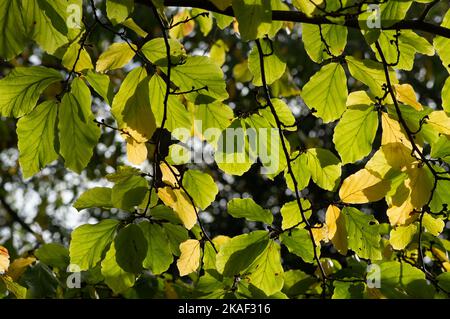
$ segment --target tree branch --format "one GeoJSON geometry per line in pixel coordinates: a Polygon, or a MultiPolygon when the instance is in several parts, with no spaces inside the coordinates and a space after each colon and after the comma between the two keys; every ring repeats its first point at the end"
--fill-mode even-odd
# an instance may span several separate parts
{"type": "MultiPolygon", "coordinates": [[[[324,16],[308,16],[299,11],[292,11],[272,10],[272,20],[277,21],[298,22],[317,25],[325,24],[338,25],[343,25],[347,27],[361,30],[358,19],[346,19],[342,24],[328,19],[324,16]]],[[[403,20],[386,27],[382,27],[383,30],[415,30],[441,36],[446,38],[450,38],[450,29],[423,21],[419,19],[420,20],[403,20]]],[[[218,9],[214,4],[207,0],[164,0],[164,6],[183,7],[189,7],[202,9],[234,17],[235,15],[232,7],[222,10],[218,9]]],[[[151,6],[151,2],[147,0],[137,0],[136,2],[147,6],[151,6]]]]}

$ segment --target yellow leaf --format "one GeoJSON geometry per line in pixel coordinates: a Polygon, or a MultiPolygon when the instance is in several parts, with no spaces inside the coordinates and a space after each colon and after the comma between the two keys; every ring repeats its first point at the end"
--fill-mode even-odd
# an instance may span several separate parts
{"type": "Polygon", "coordinates": [[[348,106],[365,105],[370,105],[375,103],[372,100],[365,91],[354,91],[356,92],[351,92],[348,96],[346,104],[347,108],[348,106]]]}
{"type": "Polygon", "coordinates": [[[423,106],[417,101],[417,97],[414,90],[412,86],[408,84],[394,84],[394,87],[396,95],[397,100],[405,104],[410,106],[419,111],[423,110],[423,106]]]}
{"type": "Polygon", "coordinates": [[[180,257],[177,262],[177,266],[180,272],[180,276],[184,276],[196,271],[200,265],[200,258],[201,254],[200,243],[198,240],[190,239],[178,245],[181,253],[180,257]]]}
{"type": "Polygon", "coordinates": [[[390,243],[392,247],[396,250],[401,250],[405,248],[412,240],[417,230],[417,226],[413,224],[409,224],[411,225],[403,226],[399,226],[394,229],[391,230],[390,235],[390,243]]]}
{"type": "Polygon", "coordinates": [[[166,163],[162,162],[161,161],[160,168],[162,175],[162,181],[167,184],[173,187],[178,187],[177,177],[173,174],[179,175],[179,171],[173,166],[169,167],[166,163]]]}
{"type": "Polygon", "coordinates": [[[432,126],[437,132],[447,135],[450,135],[450,119],[445,112],[446,111],[434,111],[428,115],[429,119],[426,122],[427,124],[432,126]]]}
{"type": "Polygon", "coordinates": [[[377,201],[385,197],[390,188],[390,180],[380,178],[374,175],[368,169],[363,169],[346,178],[343,182],[339,192],[339,195],[342,201],[346,203],[359,204],[377,201]]]}
{"type": "Polygon", "coordinates": [[[422,167],[416,164],[405,171],[408,177],[396,190],[395,194],[387,198],[387,201],[389,206],[387,213],[391,225],[401,225],[409,223],[414,220],[417,216],[414,212],[422,208],[422,206],[426,204],[430,196],[433,185],[433,179],[426,167],[422,167]]]}
{"type": "Polygon", "coordinates": [[[178,216],[184,225],[187,229],[191,229],[195,224],[197,220],[197,217],[195,209],[188,197],[182,189],[173,189],[170,187],[166,187],[158,189],[158,195],[160,199],[164,202],[164,204],[172,208],[178,216]]]}
{"type": "Polygon", "coordinates": [[[218,235],[212,239],[212,241],[218,250],[220,250],[220,246],[221,247],[232,238],[229,237],[224,235],[218,235]]]}
{"type": "Polygon", "coordinates": [[[75,42],[69,46],[67,50],[62,59],[61,63],[70,71],[75,65],[74,72],[81,72],[88,69],[93,69],[92,62],[89,53],[85,49],[81,49],[79,43],[75,42]]]}
{"type": "Polygon", "coordinates": [[[336,249],[343,255],[347,254],[348,247],[347,228],[346,230],[345,216],[341,214],[341,212],[339,208],[331,204],[326,211],[326,224],[328,231],[328,238],[333,244],[336,249]]]}
{"type": "Polygon", "coordinates": [[[400,123],[394,119],[393,119],[386,113],[382,113],[381,117],[382,123],[382,140],[381,145],[384,145],[394,143],[398,143],[402,144],[408,148],[412,150],[412,146],[407,136],[402,128],[400,123]]]}
{"type": "Polygon", "coordinates": [[[139,142],[132,137],[128,136],[127,138],[126,136],[127,148],[127,157],[130,163],[137,165],[138,165],[145,161],[147,157],[148,153],[147,148],[145,142],[139,142]]]}
{"type": "Polygon", "coordinates": [[[443,251],[435,246],[431,246],[431,250],[434,255],[441,261],[443,262],[447,262],[449,261],[448,257],[447,252],[443,251]]]}
{"type": "Polygon", "coordinates": [[[366,164],[365,168],[373,174],[380,178],[383,178],[393,169],[397,171],[404,171],[413,164],[416,159],[411,156],[411,149],[406,148],[403,144],[397,143],[392,143],[381,146],[379,150],[378,150],[366,164]]]}
{"type": "Polygon", "coordinates": [[[124,42],[119,43],[114,43],[105,51],[100,55],[97,61],[96,66],[96,71],[99,72],[107,72],[105,71],[121,68],[127,64],[134,57],[135,53],[131,48],[132,47],[136,50],[136,46],[132,43],[131,46],[124,42]]]}
{"type": "Polygon", "coordinates": [[[7,249],[5,247],[1,246],[0,247],[0,274],[2,274],[6,272],[8,270],[10,262],[9,257],[9,253],[7,249]]]}
{"type": "Polygon", "coordinates": [[[14,281],[17,281],[25,271],[27,267],[36,261],[36,258],[32,257],[28,257],[24,258],[19,258],[13,261],[10,266],[7,273],[14,281]]]}
{"type": "Polygon", "coordinates": [[[314,240],[316,244],[316,245],[320,246],[320,243],[321,241],[328,242],[328,233],[327,226],[326,224],[320,225],[321,224],[316,224],[311,228],[313,235],[314,240]]]}

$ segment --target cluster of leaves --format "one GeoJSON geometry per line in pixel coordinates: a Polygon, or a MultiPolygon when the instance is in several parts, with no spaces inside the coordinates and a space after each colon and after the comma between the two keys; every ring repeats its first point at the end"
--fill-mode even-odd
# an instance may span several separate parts
{"type": "MultiPolygon", "coordinates": [[[[148,159],[150,170],[123,165],[105,177],[112,186],[88,189],[73,204],[77,210],[96,208],[129,212],[126,218],[109,218],[74,229],[68,249],[55,243],[43,244],[30,255],[18,258],[9,265],[8,251],[0,250],[0,292],[14,297],[107,297],[119,295],[129,298],[158,297],[242,298],[293,298],[310,297],[361,298],[448,297],[450,293],[450,241],[439,235],[444,231],[450,199],[450,79],[442,88],[442,106],[421,105],[411,84],[402,82],[399,73],[412,71],[416,53],[432,56],[437,52],[445,68],[450,71],[450,10],[444,15],[439,34],[432,41],[401,25],[411,7],[420,2],[428,13],[435,1],[389,0],[380,2],[381,28],[367,29],[368,6],[377,1],[339,0],[292,1],[292,6],[277,0],[253,0],[205,1],[205,9],[180,10],[169,22],[165,14],[164,1],[106,0],[106,16],[99,13],[93,0],[83,6],[82,0],[4,0],[0,6],[1,41],[0,56],[7,60],[14,59],[31,40],[47,53],[62,61],[63,71],[41,66],[16,67],[0,83],[0,116],[17,118],[19,161],[25,179],[59,158],[67,168],[79,174],[86,168],[101,135],[101,126],[120,132],[130,164],[140,165],[148,159]],[[277,171],[262,171],[266,179],[283,178],[292,198],[280,207],[281,221],[251,198],[236,198],[227,203],[228,214],[259,226],[232,238],[218,233],[212,238],[205,229],[201,214],[214,202],[219,190],[207,166],[172,161],[170,154],[183,151],[192,135],[214,148],[218,170],[239,177],[256,165],[265,167],[278,162],[277,171]],[[287,57],[275,41],[282,30],[296,30],[287,20],[290,14],[301,22],[301,36],[307,56],[321,67],[303,87],[300,96],[313,115],[334,128],[332,149],[316,145],[291,146],[290,139],[303,125],[295,117],[286,98],[299,93],[289,93],[287,57]],[[229,96],[222,68],[229,48],[221,39],[209,47],[209,56],[188,54],[181,40],[197,28],[205,37],[215,27],[223,30],[232,24],[241,41],[252,43],[247,60],[233,68],[236,77],[257,92],[252,110],[238,113],[225,103],[229,96]],[[238,152],[227,153],[225,133],[218,137],[204,135],[207,128],[267,129],[279,132],[271,144],[252,145],[244,134],[238,152]],[[86,44],[94,27],[114,34],[118,40],[98,55],[95,66],[86,44]],[[372,58],[353,57],[346,48],[349,27],[358,29],[373,52],[372,58]],[[131,17],[138,5],[150,8],[162,34],[158,37],[140,27],[131,17]],[[101,97],[116,121],[111,125],[96,119],[91,107],[93,95],[101,97]],[[313,203],[303,190],[312,184],[333,196],[329,203],[313,203]],[[388,223],[382,223],[363,205],[385,200],[388,223]],[[124,68],[129,71],[115,93],[109,73],[124,68]],[[379,267],[380,285],[375,287],[367,284],[371,264],[379,267]],[[81,271],[82,289],[70,289],[67,282],[75,271],[81,271]],[[287,269],[281,255],[295,257],[300,269],[287,269]],[[74,6],[93,20],[90,24],[73,16],[74,6]],[[167,133],[182,143],[166,145],[163,137],[167,133]],[[352,174],[344,174],[344,165],[361,164],[352,174]],[[349,80],[359,83],[359,89],[348,93],[349,80]],[[123,29],[136,34],[138,41],[131,41],[123,29]],[[202,129],[195,127],[196,120],[202,121],[202,129]],[[342,257],[331,259],[326,251],[342,257]],[[178,133],[184,127],[191,136],[178,133]],[[285,19],[274,19],[281,11],[285,19]]],[[[426,27],[425,15],[416,24],[426,27]]]]}

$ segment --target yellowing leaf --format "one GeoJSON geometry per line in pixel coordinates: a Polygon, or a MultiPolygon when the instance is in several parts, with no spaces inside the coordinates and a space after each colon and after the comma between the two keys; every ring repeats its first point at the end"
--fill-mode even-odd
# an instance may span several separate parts
{"type": "Polygon", "coordinates": [[[182,38],[188,35],[194,30],[195,26],[195,20],[190,20],[186,22],[182,22],[191,18],[190,12],[186,10],[180,12],[173,17],[173,19],[172,24],[175,25],[177,23],[181,23],[176,26],[170,29],[169,33],[171,38],[175,38],[177,39],[182,38]]]}
{"type": "Polygon", "coordinates": [[[231,238],[227,236],[223,235],[219,235],[215,237],[212,240],[217,249],[220,250],[220,247],[229,241],[231,238]]]}
{"type": "Polygon", "coordinates": [[[387,199],[389,206],[387,213],[391,225],[401,225],[409,223],[416,218],[414,211],[422,208],[422,206],[426,204],[429,198],[433,185],[433,179],[427,167],[420,167],[417,163],[412,167],[407,169],[406,173],[408,177],[397,189],[395,193],[387,199]]]}
{"type": "Polygon", "coordinates": [[[343,182],[339,192],[339,195],[343,202],[355,204],[359,204],[377,201],[385,197],[390,188],[390,180],[380,178],[374,175],[368,169],[363,169],[346,178],[343,182]]]}
{"type": "Polygon", "coordinates": [[[177,266],[180,272],[180,276],[184,276],[196,271],[199,267],[200,263],[200,258],[201,254],[200,243],[198,240],[190,239],[180,244],[179,248],[181,253],[180,257],[177,262],[177,266]]]}
{"type": "Polygon", "coordinates": [[[9,267],[7,274],[9,276],[15,281],[17,281],[26,270],[29,265],[33,264],[36,260],[36,258],[32,257],[28,257],[24,258],[19,258],[14,260],[9,267]]]}
{"type": "Polygon", "coordinates": [[[145,142],[140,142],[132,137],[127,135],[126,139],[127,145],[126,149],[127,151],[127,157],[129,162],[136,165],[139,165],[145,161],[147,157],[148,153],[148,151],[145,142]]]}
{"type": "Polygon", "coordinates": [[[164,204],[172,208],[178,216],[184,225],[187,229],[191,229],[195,224],[197,220],[197,217],[195,209],[192,204],[185,192],[181,189],[173,189],[170,187],[166,187],[158,189],[158,195],[160,199],[164,202],[164,204]]]}
{"type": "Polygon", "coordinates": [[[179,171],[173,166],[169,167],[166,163],[162,162],[161,161],[160,168],[162,176],[162,181],[167,184],[174,187],[178,187],[177,177],[173,174],[175,174],[179,175],[179,171]]]}
{"type": "Polygon", "coordinates": [[[348,245],[347,232],[345,220],[345,216],[341,214],[341,212],[339,208],[331,204],[326,211],[326,221],[325,221],[328,231],[328,238],[333,244],[336,249],[343,255],[347,255],[348,245]]]}
{"type": "MultiPolygon", "coordinates": [[[[127,43],[123,42],[119,43],[114,43],[105,51],[101,54],[97,61],[96,67],[96,71],[101,73],[110,70],[121,68],[124,66],[134,57],[135,53],[127,43]]],[[[136,49],[135,45],[131,44],[134,49],[136,49]]]]}
{"type": "Polygon", "coordinates": [[[445,226],[445,222],[441,219],[439,218],[435,218],[431,215],[427,213],[425,213],[423,217],[423,226],[425,227],[426,231],[430,233],[435,236],[438,236],[443,230],[445,226]]]}
{"type": "Polygon", "coordinates": [[[326,224],[320,225],[321,224],[317,224],[313,226],[312,231],[313,237],[316,244],[316,245],[320,246],[320,243],[321,241],[328,242],[328,233],[327,226],[326,224]]]}
{"type": "Polygon", "coordinates": [[[417,230],[417,226],[413,224],[409,224],[411,225],[403,226],[399,226],[396,228],[391,230],[390,235],[390,243],[395,250],[401,250],[405,248],[412,240],[417,230]]]}
{"type": "Polygon", "coordinates": [[[383,128],[382,136],[382,140],[381,144],[384,145],[394,143],[398,143],[402,144],[411,150],[412,148],[411,144],[407,136],[401,126],[399,122],[393,119],[386,113],[382,113],[381,120],[382,118],[382,130],[383,128]]]}
{"type": "Polygon", "coordinates": [[[5,247],[1,246],[0,247],[0,274],[4,273],[8,270],[10,262],[9,259],[9,253],[7,249],[5,247]]]}
{"type": "Polygon", "coordinates": [[[428,115],[429,118],[426,123],[431,126],[437,131],[441,133],[446,135],[450,135],[450,117],[444,112],[446,111],[434,111],[428,115]]]}
{"type": "Polygon", "coordinates": [[[62,59],[62,64],[70,71],[73,67],[75,72],[80,72],[87,69],[93,69],[92,61],[88,52],[83,48],[81,48],[79,43],[75,42],[69,46],[67,50],[62,59]]]}
{"type": "Polygon", "coordinates": [[[423,110],[423,106],[417,101],[417,98],[414,90],[412,86],[408,84],[394,84],[394,87],[396,95],[397,100],[412,107],[417,110],[423,110]]]}

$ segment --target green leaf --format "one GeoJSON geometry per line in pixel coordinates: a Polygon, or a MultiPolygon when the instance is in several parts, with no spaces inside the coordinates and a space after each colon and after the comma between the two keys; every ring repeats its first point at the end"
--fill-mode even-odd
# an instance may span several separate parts
{"type": "Polygon", "coordinates": [[[347,80],[344,70],[340,64],[336,63],[331,63],[326,65],[313,76],[312,76],[307,84],[303,88],[302,98],[310,109],[314,109],[318,112],[312,113],[316,116],[322,118],[325,123],[338,119],[346,109],[346,101],[348,93],[346,84],[347,80]]]}
{"type": "Polygon", "coordinates": [[[335,128],[333,137],[333,141],[337,150],[341,157],[343,164],[352,163],[363,158],[371,152],[378,126],[378,115],[373,105],[354,105],[348,107],[341,119],[335,128]]]}
{"type": "MultiPolygon", "coordinates": [[[[246,132],[249,145],[249,149],[250,159],[258,157],[263,166],[261,170],[261,173],[272,179],[285,169],[287,165],[282,143],[281,144],[280,134],[277,128],[272,128],[268,121],[261,115],[256,113],[244,119],[244,121],[247,127],[246,132]]],[[[288,152],[290,151],[290,147],[289,143],[285,138],[285,144],[288,152]]]]}
{"type": "Polygon", "coordinates": [[[35,266],[29,267],[22,277],[21,276],[21,281],[25,283],[28,288],[26,297],[29,299],[55,298],[56,291],[59,283],[55,275],[45,264],[41,263],[37,263],[35,266]]]}
{"type": "Polygon", "coordinates": [[[213,24],[213,20],[211,14],[206,10],[201,9],[197,8],[192,8],[191,13],[192,16],[198,16],[195,20],[198,25],[201,32],[205,37],[209,34],[212,29],[213,24]],[[204,15],[206,12],[206,16],[202,15],[199,15],[203,13],[204,15]]]}
{"type": "Polygon", "coordinates": [[[124,270],[128,272],[137,274],[141,272],[143,262],[147,255],[148,247],[146,239],[140,227],[135,224],[130,224],[119,231],[114,241],[116,252],[116,260],[118,265],[124,270]]]}
{"type": "Polygon", "coordinates": [[[189,239],[188,231],[183,226],[171,224],[169,223],[163,223],[163,228],[168,238],[169,242],[170,249],[173,255],[178,256],[180,255],[179,244],[189,239]]]}
{"type": "Polygon", "coordinates": [[[242,199],[236,198],[228,202],[227,206],[227,210],[230,215],[236,218],[245,218],[251,221],[258,221],[271,225],[273,220],[273,216],[270,210],[264,209],[256,203],[255,203],[253,199],[249,198],[242,199]]]}
{"type": "Polygon", "coordinates": [[[107,104],[111,105],[114,95],[113,87],[110,80],[109,76],[105,74],[100,74],[90,70],[86,73],[86,78],[90,85],[103,99],[107,104]]]}
{"type": "MultiPolygon", "coordinates": [[[[142,47],[141,51],[149,61],[159,66],[167,66],[167,58],[166,47],[165,43],[164,38],[155,38],[145,43],[142,47]]],[[[181,62],[182,60],[186,58],[186,52],[182,44],[178,40],[174,39],[169,39],[170,53],[171,59],[171,63],[174,64],[181,62]]]]}
{"type": "Polygon", "coordinates": [[[247,280],[253,285],[264,292],[268,296],[272,295],[282,290],[284,279],[284,271],[281,263],[280,248],[279,244],[272,240],[271,239],[263,252],[257,257],[251,266],[251,272],[247,280]]]}
{"type": "Polygon", "coordinates": [[[450,162],[450,137],[446,135],[441,135],[435,143],[431,145],[431,157],[436,158],[442,159],[448,163],[450,162]]]}
{"type": "Polygon", "coordinates": [[[134,50],[132,48],[136,49],[134,44],[129,45],[129,44],[125,42],[119,43],[114,43],[100,55],[97,61],[96,66],[96,71],[102,73],[107,71],[121,68],[128,64],[135,54],[134,50]]]}
{"type": "Polygon", "coordinates": [[[80,43],[74,42],[68,48],[62,59],[62,64],[67,70],[72,71],[72,68],[76,72],[81,72],[85,70],[89,70],[93,68],[92,62],[89,54],[85,48],[81,49],[80,43]]]}
{"type": "Polygon", "coordinates": [[[58,71],[52,69],[39,66],[34,66],[30,67],[20,67],[16,68],[4,78],[0,80],[0,115],[7,117],[14,117],[18,118],[30,113],[35,107],[42,92],[51,84],[62,80],[62,78],[58,71]]]}
{"type": "MultiPolygon", "coordinates": [[[[301,153],[300,155],[298,151],[293,153],[292,158],[295,158],[291,163],[291,167],[295,178],[297,183],[297,187],[300,192],[303,189],[308,186],[311,177],[311,173],[308,167],[308,157],[306,153],[301,153]]],[[[294,184],[291,176],[286,169],[284,174],[288,188],[292,191],[295,192],[294,184]]]]}
{"type": "Polygon", "coordinates": [[[142,203],[149,188],[148,183],[144,177],[138,176],[131,176],[115,184],[113,188],[112,187],[111,199],[113,206],[128,211],[132,211],[134,207],[139,205],[142,203]]]}
{"type": "MultiPolygon", "coordinates": [[[[275,111],[284,129],[290,131],[296,131],[295,122],[295,118],[291,110],[287,104],[281,99],[273,98],[272,101],[275,111]]],[[[260,114],[267,120],[272,127],[277,128],[276,121],[270,109],[267,107],[260,110],[260,114]]]]}
{"type": "Polygon", "coordinates": [[[147,243],[147,251],[146,256],[143,262],[144,268],[151,270],[153,274],[157,275],[167,271],[169,267],[173,261],[173,257],[170,248],[169,240],[163,228],[159,225],[152,223],[146,222],[142,222],[137,225],[141,228],[143,234],[146,239],[147,243]]]}
{"type": "Polygon", "coordinates": [[[212,102],[214,103],[197,105],[195,109],[194,119],[198,121],[193,124],[200,124],[195,126],[194,127],[194,135],[201,135],[202,140],[204,139],[214,146],[216,146],[219,138],[216,134],[211,134],[214,130],[219,129],[222,131],[228,127],[232,122],[234,118],[233,110],[227,105],[220,102],[212,102]]]}
{"type": "Polygon", "coordinates": [[[422,220],[423,226],[427,232],[428,232],[435,236],[439,236],[441,234],[445,227],[445,223],[442,219],[433,217],[431,214],[425,213],[422,220]]]}
{"type": "Polygon", "coordinates": [[[272,12],[270,0],[233,0],[232,5],[236,18],[239,24],[239,30],[241,37],[244,41],[248,41],[261,38],[270,31],[272,20],[272,12]]]}
{"type": "MultiPolygon", "coordinates": [[[[374,61],[365,59],[361,60],[348,56],[346,59],[349,70],[352,76],[356,79],[367,85],[375,96],[380,97],[384,96],[383,86],[386,82],[386,79],[383,67],[381,63],[374,61]]],[[[390,68],[389,73],[390,79],[392,84],[398,83],[398,81],[394,71],[390,68]]]]}
{"type": "MultiPolygon", "coordinates": [[[[321,63],[322,61],[331,57],[326,51],[326,47],[320,36],[320,27],[316,25],[302,23],[302,39],[307,53],[312,60],[317,63],[321,63]]],[[[322,33],[324,39],[329,47],[330,52],[335,56],[340,56],[344,51],[347,41],[347,34],[348,32],[346,27],[337,25],[321,25],[322,33]]]]}
{"type": "Polygon", "coordinates": [[[247,127],[242,119],[236,119],[228,128],[224,130],[219,138],[217,149],[214,155],[215,160],[219,168],[227,174],[240,176],[247,172],[256,159],[254,154],[250,154],[250,147],[248,137],[246,132],[247,127]]]}
{"type": "Polygon", "coordinates": [[[351,207],[343,207],[342,213],[345,218],[348,237],[348,247],[354,251],[359,257],[374,260],[380,260],[382,257],[380,247],[380,240],[381,238],[378,229],[378,223],[372,215],[367,215],[355,208],[351,207]]]}
{"type": "Polygon", "coordinates": [[[439,285],[447,291],[450,291],[450,274],[448,271],[437,276],[436,278],[438,281],[439,285]]]}
{"type": "Polygon", "coordinates": [[[257,258],[257,257],[261,255],[268,245],[269,243],[268,233],[265,231],[254,231],[252,232],[234,237],[222,245],[216,259],[216,263],[217,271],[227,277],[232,277],[241,273],[244,273],[257,258]]]}
{"type": "Polygon", "coordinates": [[[73,205],[73,207],[80,211],[87,208],[99,207],[102,208],[109,208],[113,207],[111,198],[112,196],[112,189],[107,187],[93,187],[95,188],[89,189],[82,194],[76,201],[73,205]]]}
{"type": "Polygon", "coordinates": [[[70,262],[79,266],[81,270],[87,270],[94,267],[101,259],[106,248],[112,241],[119,223],[117,220],[106,219],[92,225],[88,224],[77,227],[72,233],[72,239],[70,243],[70,262]]]}
{"type": "Polygon", "coordinates": [[[44,0],[26,0],[22,1],[23,8],[22,14],[24,21],[27,35],[39,44],[44,50],[50,54],[55,54],[56,50],[69,42],[67,36],[68,30],[66,20],[67,9],[68,5],[67,1],[61,0],[54,0],[50,1],[44,0]]]}
{"type": "Polygon", "coordinates": [[[446,180],[438,180],[436,189],[433,194],[433,198],[430,204],[430,208],[432,212],[438,213],[442,210],[447,210],[448,204],[450,201],[450,194],[447,189],[450,189],[450,181],[446,180]]]}
{"type": "Polygon", "coordinates": [[[281,241],[288,249],[292,253],[303,259],[304,262],[310,263],[314,263],[314,252],[312,240],[309,233],[306,229],[294,229],[286,233],[283,233],[280,237],[281,241]]]}
{"type": "MultiPolygon", "coordinates": [[[[302,220],[302,217],[300,209],[296,200],[294,200],[284,204],[281,208],[280,212],[282,216],[282,226],[281,226],[283,230],[299,225],[302,220]]],[[[306,199],[300,198],[300,202],[304,211],[305,217],[308,218],[310,217],[312,212],[311,207],[311,203],[306,199]]]]}
{"type": "MultiPolygon", "coordinates": [[[[156,206],[151,208],[150,212],[151,216],[157,220],[165,220],[171,222],[169,223],[178,224],[182,224],[182,222],[178,216],[171,208],[164,205],[158,205],[156,206]]],[[[158,200],[158,198],[156,195],[156,200],[158,200]]],[[[145,202],[145,204],[146,204],[145,200],[143,203],[145,202]]]]}
{"type": "Polygon", "coordinates": [[[388,27],[404,19],[413,1],[397,0],[392,0],[381,4],[380,6],[381,16],[380,15],[381,22],[382,27],[388,27]]]}
{"type": "MultiPolygon", "coordinates": [[[[390,64],[396,64],[392,67],[400,69],[411,71],[413,67],[415,55],[417,53],[425,54],[429,56],[433,56],[435,52],[433,47],[426,39],[421,37],[412,31],[410,30],[402,30],[398,40],[398,48],[400,52],[400,57],[398,54],[397,46],[395,42],[396,31],[390,30],[383,30],[380,34],[378,41],[382,49],[387,62],[390,64]]],[[[374,43],[371,47],[379,61],[382,62],[382,60],[378,53],[374,43]]]]}
{"type": "Polygon", "coordinates": [[[390,235],[390,243],[395,250],[401,250],[406,248],[407,246],[412,240],[417,231],[417,227],[414,223],[406,226],[399,226],[394,229],[391,230],[390,235]]]}
{"type": "MultiPolygon", "coordinates": [[[[182,140],[182,136],[176,135],[176,130],[180,128],[190,129],[192,125],[191,120],[191,116],[185,107],[175,95],[169,95],[167,106],[167,115],[165,124],[165,128],[174,134],[175,137],[182,140]]],[[[151,79],[149,85],[151,107],[156,121],[157,127],[161,127],[164,114],[164,98],[166,90],[166,83],[160,76],[155,74],[151,79]]]]}
{"type": "Polygon", "coordinates": [[[22,7],[20,2],[15,0],[5,0],[0,3],[0,57],[6,60],[9,60],[21,53],[24,48],[27,41],[26,35],[22,18],[22,7]]]}
{"type": "Polygon", "coordinates": [[[58,268],[65,271],[70,262],[69,253],[67,248],[59,244],[54,243],[51,243],[40,246],[33,254],[39,259],[39,261],[49,266],[58,268]]]}
{"type": "Polygon", "coordinates": [[[308,149],[306,153],[307,157],[307,166],[311,173],[311,176],[314,182],[320,187],[326,190],[332,191],[336,189],[338,185],[340,180],[341,170],[341,164],[338,158],[330,151],[326,149],[318,148],[311,148],[313,149],[308,149]]]}
{"type": "Polygon", "coordinates": [[[427,283],[425,275],[422,271],[407,263],[402,263],[395,261],[391,261],[387,262],[384,262],[379,265],[381,278],[379,291],[387,298],[432,298],[434,294],[434,289],[432,285],[427,283]]]}
{"type": "Polygon", "coordinates": [[[55,129],[58,106],[55,101],[47,101],[42,103],[28,115],[20,118],[17,124],[17,129],[19,156],[19,161],[25,178],[31,177],[38,172],[45,166],[58,158],[54,145],[56,136],[55,129]]]}
{"type": "Polygon", "coordinates": [[[27,288],[26,288],[15,282],[14,282],[12,278],[8,276],[0,276],[0,281],[4,281],[3,282],[7,290],[11,292],[17,299],[26,299],[27,295],[27,288]]]}
{"type": "Polygon", "coordinates": [[[214,200],[219,191],[217,186],[213,179],[209,174],[196,170],[188,170],[183,176],[182,182],[187,191],[192,197],[196,206],[203,210],[207,208],[214,200]]]}
{"type": "MultiPolygon", "coordinates": [[[[445,68],[450,72],[450,53],[448,49],[448,48],[450,44],[450,39],[440,36],[435,36],[433,41],[433,45],[436,50],[445,68]]],[[[448,10],[443,19],[442,24],[441,22],[441,27],[448,28],[450,28],[450,10],[448,10]]]]}
{"type": "Polygon", "coordinates": [[[125,292],[129,288],[133,286],[135,282],[135,275],[132,273],[124,271],[119,265],[116,260],[117,251],[116,251],[114,242],[112,242],[108,251],[104,259],[101,264],[101,273],[107,286],[112,289],[115,294],[119,294],[125,292]]]}
{"type": "MultiPolygon", "coordinates": [[[[450,114],[450,77],[448,77],[443,87],[442,92],[442,106],[446,113],[449,114],[450,114]]],[[[449,68],[450,70],[450,67],[449,68]]]]}
{"type": "Polygon", "coordinates": [[[59,110],[59,123],[58,123],[60,147],[60,153],[65,161],[65,166],[79,174],[88,164],[93,153],[93,149],[97,143],[101,133],[100,128],[93,122],[94,118],[91,109],[91,95],[89,89],[81,79],[75,78],[72,82],[71,87],[71,91],[63,96],[59,110]]]}
{"type": "Polygon", "coordinates": [[[118,183],[124,181],[133,176],[139,176],[143,173],[140,170],[134,167],[128,166],[119,166],[116,172],[112,173],[106,175],[106,179],[111,182],[118,183]]]}
{"type": "MultiPolygon", "coordinates": [[[[226,85],[223,73],[220,67],[207,57],[203,56],[189,56],[184,63],[176,66],[171,69],[171,81],[179,88],[179,92],[188,92],[193,90],[193,89],[198,91],[185,94],[185,95],[188,100],[197,104],[202,104],[209,103],[215,100],[223,101],[228,98],[228,94],[226,90],[226,85]]],[[[162,70],[167,74],[167,68],[162,66],[162,70]]]]}
{"type": "MultiPolygon", "coordinates": [[[[260,41],[262,51],[265,56],[263,58],[264,63],[264,67],[265,79],[268,85],[273,83],[280,78],[284,73],[286,69],[286,64],[284,60],[280,55],[278,48],[265,39],[265,40],[260,41]]],[[[248,60],[248,67],[251,72],[254,76],[252,81],[255,86],[262,86],[262,77],[260,65],[260,59],[258,51],[256,44],[252,49],[249,55],[248,60]]]]}
{"type": "Polygon", "coordinates": [[[212,12],[213,15],[216,21],[218,27],[222,30],[229,26],[233,21],[233,17],[232,17],[225,15],[220,14],[215,12],[212,12]]]}
{"type": "Polygon", "coordinates": [[[112,23],[114,25],[118,24],[126,20],[130,15],[134,9],[134,0],[107,0],[106,3],[106,10],[108,18],[112,23]]]}
{"type": "Polygon", "coordinates": [[[332,299],[363,299],[363,294],[365,287],[364,283],[358,282],[354,283],[350,282],[346,282],[334,281],[333,283],[334,289],[332,297],[332,299]]]}

